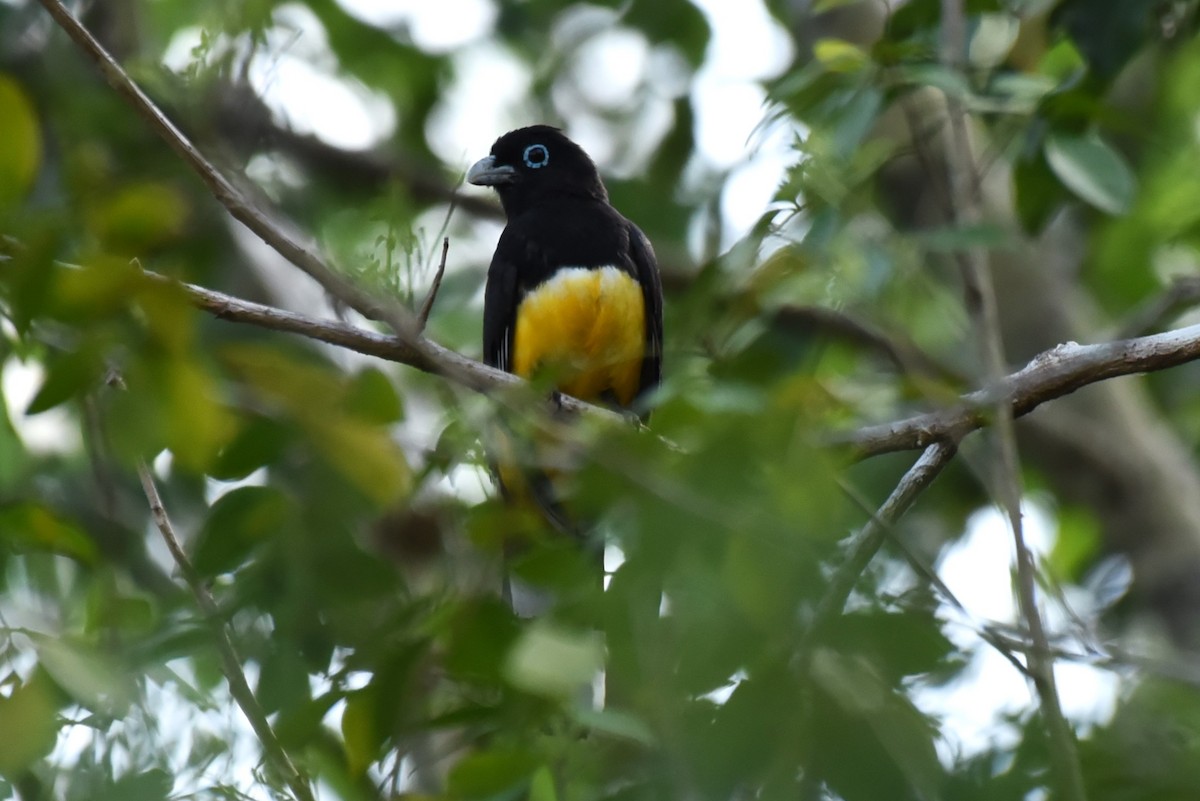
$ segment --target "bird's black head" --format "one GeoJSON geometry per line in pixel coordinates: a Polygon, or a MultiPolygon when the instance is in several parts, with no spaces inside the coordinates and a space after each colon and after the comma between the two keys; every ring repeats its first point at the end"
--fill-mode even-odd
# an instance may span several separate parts
{"type": "Polygon", "coordinates": [[[607,194],[594,164],[584,151],[556,128],[545,125],[536,125],[511,131],[495,141],[488,156],[475,163],[467,173],[467,180],[472,184],[495,187],[507,215],[510,219],[538,202],[568,196],[607,201],[607,194]]]}

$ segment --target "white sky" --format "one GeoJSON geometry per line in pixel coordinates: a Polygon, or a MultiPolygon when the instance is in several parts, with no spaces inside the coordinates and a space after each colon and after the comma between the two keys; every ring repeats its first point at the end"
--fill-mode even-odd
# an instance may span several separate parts
{"type": "MultiPolygon", "coordinates": [[[[1033,709],[1037,703],[1032,686],[1002,655],[986,644],[966,625],[951,621],[945,631],[955,644],[971,653],[969,668],[960,679],[944,687],[924,687],[915,694],[916,703],[925,711],[946,720],[940,753],[946,760],[955,754],[970,755],[991,746],[1013,745],[1019,733],[999,719],[1002,715],[1033,709]]],[[[965,607],[973,624],[988,622],[1016,625],[1020,620],[1013,588],[1015,547],[1005,516],[995,508],[985,508],[969,517],[966,535],[943,553],[937,567],[938,575],[965,607]]],[[[1111,671],[1060,661],[1056,666],[1060,702],[1069,720],[1085,725],[1108,720],[1115,708],[1119,687],[1118,676],[1111,671]]],[[[1026,498],[1022,509],[1025,540],[1037,560],[1048,556],[1055,543],[1055,522],[1046,508],[1026,498]]],[[[1049,626],[1062,619],[1052,604],[1045,616],[1049,626]]]]}
{"type": "MultiPolygon", "coordinates": [[[[723,243],[726,247],[745,233],[765,209],[789,161],[788,131],[758,131],[766,97],[755,81],[776,75],[790,61],[790,41],[757,0],[694,0],[712,23],[713,36],[707,61],[690,86],[697,114],[696,127],[698,150],[713,168],[733,171],[720,206],[726,218],[723,243]]],[[[452,53],[457,80],[433,115],[430,137],[442,158],[465,169],[506,129],[536,121],[522,117],[522,102],[531,82],[521,62],[488,39],[497,11],[489,0],[339,0],[352,14],[380,26],[406,26],[417,44],[427,50],[452,53]]],[[[294,127],[344,148],[369,148],[388,138],[396,123],[390,104],[365,87],[342,79],[319,24],[301,5],[280,8],[278,19],[287,29],[270,32],[267,46],[253,62],[250,77],[270,105],[294,127]]],[[[955,641],[975,651],[965,678],[946,688],[920,689],[916,697],[923,709],[945,719],[943,756],[973,752],[1014,735],[998,724],[998,715],[1034,707],[1029,685],[1003,659],[969,632],[948,626],[955,641]]],[[[943,556],[938,572],[978,620],[1016,621],[1009,567],[1012,561],[1011,539],[1001,516],[987,510],[972,517],[966,537],[943,556]]],[[[621,30],[596,37],[577,54],[574,69],[583,71],[582,87],[589,99],[605,107],[620,108],[652,60],[666,97],[673,91],[669,55],[651,50],[639,34],[621,30]]],[[[61,410],[26,419],[21,413],[40,381],[39,368],[8,360],[1,377],[10,415],[28,446],[39,451],[74,449],[79,437],[61,410]]],[[[1110,715],[1117,695],[1116,678],[1110,673],[1076,665],[1059,666],[1064,707],[1075,721],[1101,720],[1110,715]]],[[[571,131],[603,165],[619,163],[597,122],[584,119],[571,131]]],[[[1044,510],[1032,505],[1027,516],[1030,539],[1042,553],[1052,546],[1054,523],[1044,510]]],[[[183,32],[171,45],[164,62],[175,70],[186,67],[200,31],[183,32]]],[[[70,736],[61,748],[79,748],[79,740],[70,736]]]]}

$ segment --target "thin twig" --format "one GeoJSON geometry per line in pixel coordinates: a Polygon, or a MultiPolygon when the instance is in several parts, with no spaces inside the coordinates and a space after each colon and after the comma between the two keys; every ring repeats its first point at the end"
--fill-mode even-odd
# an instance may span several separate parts
{"type": "Polygon", "coordinates": [[[205,586],[175,534],[152,473],[144,460],[138,460],[137,471],[155,523],[185,582],[190,588],[203,617],[213,632],[222,668],[232,695],[261,742],[267,759],[282,777],[297,801],[316,801],[307,781],[296,767],[278,739],[242,670],[241,661],[215,600],[205,586]]]}
{"type": "Polygon", "coordinates": [[[847,545],[847,555],[832,577],[816,609],[813,622],[802,635],[798,650],[805,663],[812,657],[814,643],[827,626],[840,615],[856,583],[887,538],[889,529],[949,462],[955,453],[955,444],[948,442],[938,442],[928,447],[902,478],[888,498],[847,545]]]}
{"type": "Polygon", "coordinates": [[[427,324],[432,308],[441,285],[446,265],[449,245],[449,237],[443,237],[441,258],[430,289],[419,311],[417,318],[417,333],[423,332],[427,324]]]}
{"type": "MultiPolygon", "coordinates": [[[[1053,667],[1055,659],[1051,653],[1036,594],[1036,566],[1024,536],[1020,503],[1022,492],[1012,405],[1000,400],[993,404],[994,434],[997,456],[992,482],[1008,518],[1016,549],[1018,599],[1023,617],[1028,627],[1033,647],[1026,652],[1027,671],[1035,687],[1048,734],[1051,765],[1060,791],[1068,801],[1084,801],[1086,796],[1074,735],[1060,705],[1053,667]]],[[[967,297],[967,306],[977,334],[988,384],[1002,380],[1006,370],[997,299],[987,259],[979,248],[969,248],[957,253],[967,297]]],[[[951,93],[946,94],[950,128],[946,159],[951,196],[949,206],[954,225],[976,226],[982,218],[980,181],[967,127],[967,115],[961,101],[951,93]]],[[[962,59],[966,51],[966,23],[962,0],[942,0],[942,61],[951,70],[963,70],[962,59]]]]}
{"type": "Polygon", "coordinates": [[[1158,326],[1169,316],[1200,302],[1200,276],[1189,275],[1176,278],[1164,292],[1137,308],[1126,322],[1120,327],[1120,337],[1132,337],[1142,335],[1158,326]]]}
{"type": "Polygon", "coordinates": [[[1025,664],[1018,659],[1013,649],[986,624],[976,625],[970,611],[937,573],[935,569],[917,554],[901,539],[895,536],[895,526],[891,522],[882,520],[860,492],[853,486],[839,479],[839,484],[846,495],[878,525],[881,526],[914,572],[931,586],[938,596],[964,619],[971,622],[971,627],[979,637],[989,644],[998,652],[1020,673],[1027,676],[1028,670],[1025,664]]]}
{"type": "Polygon", "coordinates": [[[100,415],[94,397],[89,395],[83,399],[83,429],[85,433],[84,442],[92,475],[92,479],[99,495],[101,512],[108,519],[116,519],[116,489],[109,468],[110,461],[107,452],[107,444],[104,439],[100,415]]]}
{"type": "MultiPolygon", "coordinates": [[[[883,544],[891,527],[954,456],[956,446],[948,442],[938,442],[927,448],[903,477],[877,512],[871,516],[861,530],[847,543],[847,555],[830,580],[815,610],[813,619],[800,636],[797,648],[796,666],[802,674],[810,670],[816,651],[815,645],[831,624],[840,616],[855,585],[883,544]]],[[[806,800],[822,798],[820,786],[813,776],[806,774],[802,780],[799,797],[806,800]]]]}
{"type": "Polygon", "coordinates": [[[898,338],[872,324],[843,311],[813,305],[785,305],[775,311],[771,319],[774,324],[788,330],[829,335],[870,350],[891,362],[898,372],[914,377],[932,378],[939,381],[961,385],[964,379],[949,368],[941,364],[909,340],[898,338]]]}

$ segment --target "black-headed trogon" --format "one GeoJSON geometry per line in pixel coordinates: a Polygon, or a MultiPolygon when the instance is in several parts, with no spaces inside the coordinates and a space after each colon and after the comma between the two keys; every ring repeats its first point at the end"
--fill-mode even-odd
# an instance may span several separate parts
{"type": "MultiPolygon", "coordinates": [[[[653,249],[642,231],[610,205],[606,189],[591,158],[556,127],[537,125],[511,131],[497,139],[488,155],[473,165],[466,175],[469,183],[496,188],[507,219],[488,271],[484,305],[483,354],[485,363],[530,379],[545,370],[557,390],[583,400],[645,413],[640,401],[661,379],[663,329],[661,283],[653,249]]],[[[555,501],[539,496],[541,506],[556,506],[555,501]]],[[[512,483],[501,465],[501,485],[512,483]]]]}

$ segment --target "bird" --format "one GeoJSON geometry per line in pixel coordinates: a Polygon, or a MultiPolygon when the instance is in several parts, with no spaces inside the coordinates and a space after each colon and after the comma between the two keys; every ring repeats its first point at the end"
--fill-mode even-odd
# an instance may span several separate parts
{"type": "MultiPolygon", "coordinates": [[[[507,132],[494,141],[489,154],[471,165],[465,177],[470,184],[494,188],[507,218],[486,274],[482,334],[484,363],[527,379],[546,378],[556,392],[647,418],[647,395],[660,384],[662,372],[663,310],[661,280],[654,251],[643,231],[610,204],[608,192],[591,157],[557,127],[536,124],[507,132]]],[[[556,528],[571,528],[552,480],[544,471],[521,470],[502,463],[496,472],[505,495],[530,494],[556,528]]]]}

